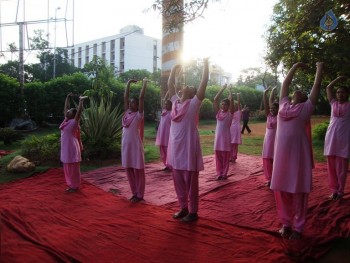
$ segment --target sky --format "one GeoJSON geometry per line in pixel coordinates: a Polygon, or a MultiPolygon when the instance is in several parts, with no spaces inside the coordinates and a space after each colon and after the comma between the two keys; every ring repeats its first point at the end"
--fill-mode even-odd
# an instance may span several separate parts
{"type": "MultiPolygon", "coordinates": [[[[26,27],[26,31],[30,37],[34,29],[41,28],[50,35],[49,39],[51,46],[62,47],[118,34],[121,28],[128,25],[137,25],[144,29],[144,34],[150,36],[162,39],[162,29],[161,16],[158,12],[151,10],[145,13],[146,9],[151,7],[153,0],[63,0],[0,0],[0,23],[7,26],[0,27],[1,50],[6,50],[9,43],[18,42],[18,27],[15,21],[36,21],[26,27]],[[51,23],[41,23],[37,21],[51,19],[51,23]],[[54,24],[54,16],[57,20],[54,24]]],[[[192,57],[197,58],[210,57],[210,61],[222,67],[224,71],[232,74],[233,79],[237,78],[241,70],[250,67],[264,67],[263,58],[266,48],[266,44],[262,36],[266,30],[272,14],[273,6],[278,0],[222,0],[215,3],[209,2],[208,8],[204,13],[203,18],[199,18],[193,22],[184,26],[184,58],[188,59],[192,57]]],[[[11,53],[5,53],[5,58],[10,59],[11,53]]],[[[0,63],[5,63],[1,58],[0,63]]]]}

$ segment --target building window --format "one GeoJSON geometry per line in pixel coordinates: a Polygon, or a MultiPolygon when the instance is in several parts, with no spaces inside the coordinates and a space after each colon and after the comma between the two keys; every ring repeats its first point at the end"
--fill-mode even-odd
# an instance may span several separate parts
{"type": "Polygon", "coordinates": [[[125,49],[125,38],[120,38],[120,49],[123,50],[125,49]]]}
{"type": "Polygon", "coordinates": [[[71,56],[70,54],[71,60],[71,65],[75,66],[74,65],[74,61],[75,53],[75,49],[73,49],[75,48],[71,49],[71,56]]]}
{"type": "Polygon", "coordinates": [[[85,63],[89,63],[89,45],[86,45],[85,50],[85,63]]]}
{"type": "Polygon", "coordinates": [[[93,55],[96,56],[97,56],[97,44],[94,44],[93,47],[93,55]]]}

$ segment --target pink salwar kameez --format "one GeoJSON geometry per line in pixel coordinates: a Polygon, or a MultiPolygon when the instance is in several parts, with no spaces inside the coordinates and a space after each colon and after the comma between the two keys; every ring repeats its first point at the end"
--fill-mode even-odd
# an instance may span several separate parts
{"type": "Polygon", "coordinates": [[[183,104],[177,98],[175,94],[171,99],[173,104],[171,114],[172,118],[170,132],[167,159],[167,164],[173,166],[173,174],[174,184],[179,203],[182,209],[188,207],[190,213],[198,213],[198,198],[199,194],[198,189],[199,185],[198,176],[200,171],[204,169],[203,161],[200,142],[196,119],[199,112],[200,106],[202,101],[195,96],[191,99],[187,99],[183,104]]]}
{"type": "Polygon", "coordinates": [[[350,103],[348,102],[340,103],[334,99],[330,102],[331,106],[331,116],[329,125],[326,133],[324,151],[324,155],[327,156],[328,174],[329,186],[333,194],[337,194],[339,196],[343,196],[346,182],[349,164],[350,148],[350,103]]]}
{"type": "Polygon", "coordinates": [[[235,111],[232,118],[232,122],[230,127],[231,141],[231,159],[232,161],[236,161],[238,152],[238,145],[242,144],[241,133],[241,128],[240,124],[242,113],[242,111],[240,110],[236,110],[238,111],[235,111]]]}
{"type": "Polygon", "coordinates": [[[289,101],[287,97],[281,99],[279,109],[275,141],[273,169],[271,183],[271,188],[275,193],[276,205],[279,218],[284,227],[294,227],[294,231],[302,232],[306,221],[308,195],[311,191],[313,162],[311,144],[310,138],[308,136],[308,128],[310,128],[310,120],[314,107],[310,100],[293,106],[289,101]]]}
{"type": "Polygon", "coordinates": [[[226,110],[226,112],[219,110],[216,116],[217,122],[215,134],[214,148],[215,152],[216,166],[217,179],[223,179],[227,178],[227,174],[229,169],[229,164],[231,153],[231,140],[230,127],[232,120],[232,114],[226,110]]]}
{"type": "Polygon", "coordinates": [[[167,168],[171,169],[171,167],[168,167],[166,163],[167,155],[167,150],[168,146],[170,129],[171,123],[171,111],[163,110],[162,112],[160,121],[157,132],[155,145],[159,146],[160,156],[162,161],[167,168]]]}
{"type": "Polygon", "coordinates": [[[273,162],[275,137],[277,125],[277,116],[275,116],[270,113],[267,117],[266,128],[266,130],[264,138],[262,155],[263,159],[263,168],[265,179],[268,183],[270,183],[272,176],[273,162]]]}
{"type": "Polygon", "coordinates": [[[143,118],[143,113],[137,112],[139,111],[134,112],[127,110],[124,115],[122,122],[123,127],[122,136],[122,165],[126,170],[127,175],[132,195],[137,197],[143,200],[145,188],[144,158],[144,150],[140,134],[140,131],[143,118]]]}
{"type": "Polygon", "coordinates": [[[76,119],[67,119],[66,117],[59,127],[61,131],[61,153],[60,158],[63,165],[66,184],[67,184],[69,188],[76,190],[80,188],[81,182],[81,175],[80,170],[81,154],[82,146],[80,138],[80,132],[79,123],[74,120],[76,119]]]}

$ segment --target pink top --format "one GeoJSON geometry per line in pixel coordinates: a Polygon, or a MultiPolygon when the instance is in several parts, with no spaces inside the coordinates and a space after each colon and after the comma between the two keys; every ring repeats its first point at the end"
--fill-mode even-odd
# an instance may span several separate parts
{"type": "Polygon", "coordinates": [[[72,163],[81,162],[81,149],[78,136],[79,130],[79,123],[74,120],[76,119],[69,119],[69,120],[65,118],[65,119],[61,124],[59,128],[60,128],[61,132],[61,162],[66,163],[72,163]]]}
{"type": "Polygon", "coordinates": [[[216,116],[217,122],[215,133],[214,150],[219,151],[231,151],[231,140],[230,127],[232,120],[232,114],[228,111],[224,112],[221,110],[219,110],[216,116]]]}
{"type": "Polygon", "coordinates": [[[156,140],[155,145],[160,146],[168,146],[169,137],[171,122],[171,111],[169,111],[163,110],[157,132],[156,140]]]}
{"type": "Polygon", "coordinates": [[[241,128],[240,124],[242,113],[240,110],[238,110],[234,112],[232,120],[232,123],[230,127],[231,139],[231,144],[242,144],[241,133],[241,128]]]}
{"type": "Polygon", "coordinates": [[[334,99],[330,103],[332,108],[330,122],[326,133],[324,149],[324,156],[338,156],[344,158],[350,158],[350,102],[340,103],[334,99]]]}
{"type": "Polygon", "coordinates": [[[279,109],[275,141],[273,169],[271,184],[271,189],[274,190],[292,193],[308,193],[311,191],[312,177],[312,158],[309,138],[306,131],[311,118],[314,107],[310,100],[308,100],[304,103],[300,103],[294,106],[290,104],[288,97],[286,97],[280,100],[280,105],[279,109]]]}
{"type": "Polygon", "coordinates": [[[123,121],[122,140],[121,158],[122,160],[122,166],[126,168],[144,169],[144,150],[140,135],[139,129],[143,119],[143,113],[135,112],[128,110],[124,113],[123,121]]]}
{"type": "Polygon", "coordinates": [[[266,131],[265,133],[263,146],[262,157],[264,158],[273,159],[274,153],[274,147],[275,137],[277,125],[277,116],[274,116],[270,113],[267,117],[266,127],[266,131]]]}
{"type": "Polygon", "coordinates": [[[199,135],[196,119],[199,112],[200,106],[202,101],[197,98],[197,96],[182,103],[178,101],[175,94],[171,99],[173,103],[172,110],[172,119],[171,123],[169,141],[167,155],[167,164],[178,170],[193,171],[200,171],[204,169],[202,154],[199,135]]]}

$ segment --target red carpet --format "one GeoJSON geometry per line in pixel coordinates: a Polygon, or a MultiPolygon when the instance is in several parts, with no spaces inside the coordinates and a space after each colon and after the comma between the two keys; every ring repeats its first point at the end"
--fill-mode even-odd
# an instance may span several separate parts
{"type": "MultiPolygon", "coordinates": [[[[326,177],[326,165],[317,164],[314,174],[314,190],[310,196],[309,215],[306,229],[302,240],[298,242],[284,241],[275,232],[280,227],[276,214],[272,192],[263,186],[260,158],[240,155],[237,164],[231,164],[230,177],[225,181],[215,181],[215,165],[212,157],[205,157],[205,170],[200,175],[200,220],[191,224],[184,224],[172,219],[171,215],[178,207],[170,174],[160,171],[163,167],[159,163],[147,165],[145,203],[133,204],[126,200],[130,194],[124,171],[118,167],[103,168],[85,174],[82,190],[72,194],[63,193],[65,186],[62,169],[52,169],[45,173],[0,186],[0,262],[169,262],[292,262],[317,258],[330,248],[330,241],[340,237],[349,237],[350,200],[348,195],[338,203],[327,199],[329,194],[326,177]]],[[[345,193],[349,193],[349,186],[345,193]]]]}

